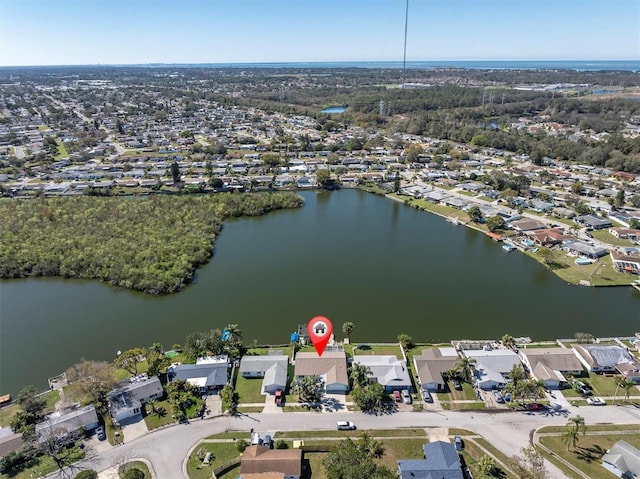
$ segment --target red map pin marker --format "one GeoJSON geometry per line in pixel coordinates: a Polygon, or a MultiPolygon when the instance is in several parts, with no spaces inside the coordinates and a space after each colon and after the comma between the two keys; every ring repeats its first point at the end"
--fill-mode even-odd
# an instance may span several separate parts
{"type": "Polygon", "coordinates": [[[308,326],[308,334],[319,356],[321,357],[331,336],[333,329],[331,321],[327,318],[323,316],[316,316],[309,321],[308,326]]]}

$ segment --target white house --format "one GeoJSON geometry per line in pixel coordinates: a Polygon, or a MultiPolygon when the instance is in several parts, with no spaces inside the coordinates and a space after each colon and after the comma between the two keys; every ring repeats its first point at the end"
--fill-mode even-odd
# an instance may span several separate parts
{"type": "Polygon", "coordinates": [[[262,388],[265,393],[274,394],[277,389],[283,390],[287,387],[288,357],[283,355],[280,351],[280,354],[274,354],[254,356],[245,356],[241,359],[239,372],[243,378],[264,378],[262,388]]]}
{"type": "Polygon", "coordinates": [[[602,462],[603,467],[620,478],[629,479],[640,477],[640,451],[623,440],[620,440],[613,445],[602,458],[602,462]]]}
{"type": "Polygon", "coordinates": [[[143,405],[150,400],[162,397],[164,393],[163,388],[158,377],[154,376],[150,378],[145,374],[130,378],[127,382],[122,383],[108,394],[110,414],[114,419],[118,423],[141,415],[143,405]]]}
{"type": "Polygon", "coordinates": [[[373,372],[370,379],[382,385],[388,393],[393,391],[407,389],[412,392],[413,387],[410,379],[405,360],[399,360],[397,356],[389,355],[356,355],[353,360],[354,363],[368,367],[373,372]]]}
{"type": "Polygon", "coordinates": [[[92,430],[99,426],[99,421],[94,405],[90,405],[80,408],[74,408],[65,413],[57,411],[49,415],[41,422],[36,424],[36,435],[39,442],[43,442],[53,435],[58,436],[65,436],[83,430],[92,430]]]}
{"type": "Polygon", "coordinates": [[[183,380],[199,388],[202,394],[219,392],[228,382],[228,373],[229,365],[228,356],[224,355],[222,356],[203,358],[198,358],[195,364],[185,364],[171,365],[167,370],[167,377],[170,382],[177,380],[183,380]]]}

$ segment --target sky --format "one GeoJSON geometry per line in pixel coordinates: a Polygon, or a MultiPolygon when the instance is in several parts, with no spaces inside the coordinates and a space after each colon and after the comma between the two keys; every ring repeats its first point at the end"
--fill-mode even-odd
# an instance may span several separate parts
{"type": "MultiPolygon", "coordinates": [[[[403,61],[406,0],[0,0],[0,66],[41,65],[178,63],[313,62],[324,61],[403,61]]],[[[640,60],[640,0],[409,0],[406,61],[459,60],[640,60]]]]}

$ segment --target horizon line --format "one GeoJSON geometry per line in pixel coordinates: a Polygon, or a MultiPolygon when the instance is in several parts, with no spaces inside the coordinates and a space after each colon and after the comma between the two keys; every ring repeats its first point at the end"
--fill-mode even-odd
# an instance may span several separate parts
{"type": "MultiPolygon", "coordinates": [[[[288,60],[284,61],[240,61],[218,62],[148,62],[126,63],[79,63],[4,65],[0,65],[0,68],[35,68],[58,67],[130,67],[135,66],[139,67],[150,66],[170,66],[191,65],[195,66],[210,65],[242,66],[247,65],[267,65],[298,64],[351,64],[390,63],[403,64],[402,60],[298,60],[288,60]]],[[[585,63],[590,62],[601,63],[624,62],[635,62],[640,63],[640,58],[634,59],[573,59],[568,58],[564,59],[448,59],[426,60],[407,60],[406,64],[417,63],[433,63],[442,62],[449,63],[453,62],[460,63],[485,62],[501,63],[512,62],[526,63],[541,62],[557,63],[564,62],[576,62],[585,63]]]]}

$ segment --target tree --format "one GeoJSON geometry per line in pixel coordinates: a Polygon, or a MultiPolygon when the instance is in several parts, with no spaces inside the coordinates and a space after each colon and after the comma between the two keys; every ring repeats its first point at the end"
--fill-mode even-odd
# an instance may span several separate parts
{"type": "Polygon", "coordinates": [[[512,350],[515,346],[515,342],[514,337],[508,334],[505,334],[501,339],[502,344],[506,347],[512,350]]]}
{"type": "Polygon", "coordinates": [[[473,206],[467,212],[470,218],[474,223],[478,223],[481,221],[482,217],[483,216],[479,207],[477,206],[473,206]]]}
{"type": "Polygon", "coordinates": [[[17,395],[16,402],[20,409],[11,420],[10,425],[11,429],[16,433],[21,434],[25,442],[29,442],[35,438],[35,429],[36,423],[40,422],[43,418],[46,405],[46,401],[42,396],[38,396],[36,388],[30,385],[22,389],[17,395]]]}
{"type": "Polygon", "coordinates": [[[349,376],[352,382],[354,388],[357,387],[366,387],[369,383],[369,379],[372,374],[371,369],[367,366],[353,362],[349,376]]]}
{"type": "Polygon", "coordinates": [[[328,186],[331,180],[331,174],[329,170],[327,169],[319,169],[316,173],[316,178],[318,185],[320,188],[324,188],[328,186]]]}
{"type": "Polygon", "coordinates": [[[351,335],[356,325],[352,322],[346,322],[342,324],[342,329],[343,333],[347,336],[349,344],[350,342],[351,344],[351,335]]]}
{"type": "Polygon", "coordinates": [[[537,451],[534,447],[530,447],[521,449],[521,456],[511,456],[511,469],[517,478],[522,479],[548,479],[548,473],[544,464],[544,459],[541,453],[537,451]]]}
{"type": "Polygon", "coordinates": [[[397,339],[401,346],[405,351],[410,349],[414,346],[412,338],[410,335],[403,333],[398,335],[397,339]]]}
{"type": "Polygon", "coordinates": [[[134,348],[123,352],[118,355],[114,361],[114,365],[119,368],[123,369],[130,373],[133,377],[138,375],[138,364],[145,359],[146,355],[146,351],[142,348],[134,348]]]}
{"type": "Polygon", "coordinates": [[[73,478],[76,479],[97,479],[98,475],[96,471],[92,470],[84,470],[80,472],[73,478]]]}
{"type": "Polygon", "coordinates": [[[615,199],[615,205],[619,208],[625,205],[625,191],[621,188],[617,193],[615,199]]]}
{"type": "Polygon", "coordinates": [[[178,184],[181,180],[180,169],[179,164],[174,160],[171,165],[170,168],[170,172],[174,185],[178,184]]]}
{"type": "Polygon", "coordinates": [[[350,439],[345,439],[333,447],[331,451],[323,461],[327,479],[359,479],[363,478],[374,479],[390,479],[397,478],[397,475],[385,467],[377,465],[374,461],[371,452],[368,447],[367,441],[360,440],[356,442],[350,439]]]}
{"type": "Polygon", "coordinates": [[[399,192],[401,183],[400,178],[400,176],[398,172],[396,172],[394,179],[394,192],[399,192]]]}
{"type": "Polygon", "coordinates": [[[199,410],[199,407],[202,402],[199,396],[199,392],[197,387],[182,380],[176,380],[168,384],[167,388],[168,400],[172,407],[174,417],[180,421],[187,419],[187,410],[190,409],[199,410]]]}
{"type": "Polygon", "coordinates": [[[137,468],[133,467],[129,469],[128,469],[126,473],[124,475],[124,479],[145,479],[145,475],[143,471],[137,468]]]}
{"type": "Polygon", "coordinates": [[[147,353],[148,370],[148,374],[152,376],[156,376],[162,373],[170,363],[169,359],[165,355],[162,350],[162,345],[159,343],[154,343],[149,349],[147,353]]]}
{"type": "Polygon", "coordinates": [[[586,427],[584,418],[578,415],[570,418],[566,425],[566,428],[563,434],[563,441],[567,443],[567,450],[573,449],[577,445],[579,438],[580,433],[584,436],[586,432],[586,427]]]}
{"type": "Polygon", "coordinates": [[[495,215],[488,218],[486,223],[489,230],[489,231],[494,232],[498,230],[503,229],[505,224],[505,221],[503,217],[499,215],[495,215]]]}
{"type": "Polygon", "coordinates": [[[279,155],[274,153],[268,153],[261,156],[261,160],[262,160],[264,165],[267,167],[268,171],[274,171],[282,162],[282,161],[279,155]]]}
{"type": "Polygon", "coordinates": [[[477,466],[480,472],[485,475],[493,476],[497,471],[497,466],[495,461],[492,456],[484,455],[478,460],[477,466]]]}
{"type": "Polygon", "coordinates": [[[244,439],[239,439],[236,444],[236,447],[239,452],[242,453],[246,450],[246,448],[250,446],[250,443],[244,439]]]}
{"type": "Polygon", "coordinates": [[[124,133],[124,129],[121,121],[119,117],[116,121],[116,130],[117,130],[119,134],[123,135],[124,133]]]}
{"type": "Polygon", "coordinates": [[[635,386],[634,382],[626,378],[620,376],[616,378],[616,389],[614,395],[614,404],[616,401],[617,393],[619,388],[623,388],[625,391],[625,400],[628,400],[630,393],[631,389],[635,386]]]}
{"type": "Polygon", "coordinates": [[[382,410],[384,407],[384,402],[387,396],[383,386],[376,382],[365,386],[354,387],[351,394],[354,401],[361,410],[365,412],[372,412],[382,410]]]}
{"type": "Polygon", "coordinates": [[[572,184],[571,189],[570,187],[571,191],[572,192],[578,195],[582,194],[583,190],[584,192],[584,187],[582,183],[580,181],[576,181],[576,182],[572,184]]]}
{"type": "Polygon", "coordinates": [[[312,404],[320,402],[325,392],[325,384],[323,379],[317,375],[310,375],[295,379],[293,386],[293,392],[299,396],[298,401],[301,403],[312,404]]]}
{"type": "Polygon", "coordinates": [[[522,383],[525,379],[525,373],[523,368],[521,364],[515,364],[512,368],[509,374],[510,382],[507,386],[508,388],[512,389],[512,393],[516,394],[520,391],[520,387],[522,383]]]}
{"type": "Polygon", "coordinates": [[[475,368],[476,358],[462,357],[456,361],[455,368],[456,371],[460,376],[462,380],[470,384],[473,380],[475,372],[475,368]]]}
{"type": "Polygon", "coordinates": [[[104,414],[108,411],[108,393],[112,390],[116,383],[115,366],[111,363],[96,361],[88,361],[82,358],[80,362],[75,364],[66,371],[68,381],[76,383],[79,387],[80,391],[85,395],[88,401],[94,403],[100,412],[104,414]]]}
{"type": "Polygon", "coordinates": [[[235,414],[238,402],[239,402],[239,395],[231,385],[227,384],[223,388],[220,393],[220,396],[222,400],[222,404],[223,410],[227,410],[234,414],[235,414]]]}

